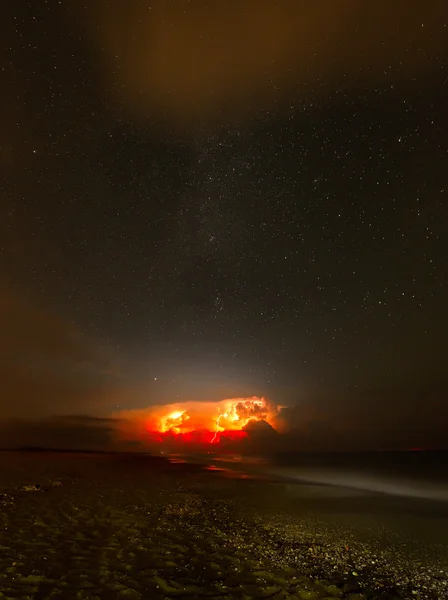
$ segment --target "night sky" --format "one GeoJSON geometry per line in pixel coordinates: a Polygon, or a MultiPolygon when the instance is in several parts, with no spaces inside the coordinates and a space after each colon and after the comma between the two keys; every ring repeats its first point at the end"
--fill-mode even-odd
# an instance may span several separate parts
{"type": "Polygon", "coordinates": [[[0,408],[2,417],[107,416],[118,410],[142,409],[154,403],[260,395],[284,406],[299,448],[443,446],[447,424],[448,252],[448,5],[443,0],[386,2],[265,0],[88,1],[21,1],[1,6],[0,241],[0,408]]]}

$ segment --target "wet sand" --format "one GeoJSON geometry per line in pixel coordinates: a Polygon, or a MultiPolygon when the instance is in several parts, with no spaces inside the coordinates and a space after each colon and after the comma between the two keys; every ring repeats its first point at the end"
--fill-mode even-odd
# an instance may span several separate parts
{"type": "Polygon", "coordinates": [[[320,598],[385,598],[447,599],[448,540],[441,535],[447,515],[420,504],[396,504],[395,508],[384,499],[316,486],[301,486],[250,478],[231,470],[222,471],[184,463],[170,464],[167,460],[138,456],[55,453],[1,453],[0,458],[0,547],[0,591],[4,597],[17,598],[137,599],[142,598],[262,598],[314,600],[320,598]],[[416,534],[415,523],[421,518],[433,524],[438,536],[416,534]],[[40,484],[46,491],[34,491],[33,484],[40,484]]]}

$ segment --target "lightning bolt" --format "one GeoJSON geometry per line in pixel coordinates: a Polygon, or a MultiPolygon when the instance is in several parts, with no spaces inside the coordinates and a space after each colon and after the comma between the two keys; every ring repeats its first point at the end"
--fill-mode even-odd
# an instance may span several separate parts
{"type": "Polygon", "coordinates": [[[216,428],[217,428],[215,433],[211,441],[210,442],[211,444],[214,443],[219,432],[219,422],[221,418],[223,415],[221,414],[217,417],[216,422],[216,428]]]}

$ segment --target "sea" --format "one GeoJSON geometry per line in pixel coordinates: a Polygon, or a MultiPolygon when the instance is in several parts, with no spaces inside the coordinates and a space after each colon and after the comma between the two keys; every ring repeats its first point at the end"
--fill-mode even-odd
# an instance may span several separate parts
{"type": "Polygon", "coordinates": [[[360,538],[381,532],[391,539],[396,537],[439,550],[448,560],[448,451],[386,451],[381,452],[347,453],[292,453],[267,456],[247,456],[236,454],[172,455],[169,460],[176,462],[195,462],[202,465],[205,470],[220,472],[223,476],[261,480],[282,490],[282,494],[288,498],[290,507],[296,507],[298,511],[317,516],[332,524],[351,527],[360,538]]]}

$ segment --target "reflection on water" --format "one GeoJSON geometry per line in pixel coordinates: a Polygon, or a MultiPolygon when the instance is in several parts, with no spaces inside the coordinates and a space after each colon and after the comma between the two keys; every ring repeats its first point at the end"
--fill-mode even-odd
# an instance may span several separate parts
{"type": "Polygon", "coordinates": [[[215,459],[211,453],[206,455],[190,455],[176,453],[178,454],[167,454],[166,456],[171,464],[180,465],[185,464],[195,465],[199,470],[216,473],[227,478],[252,480],[271,479],[271,476],[266,476],[261,472],[253,472],[247,467],[251,464],[251,460],[246,462],[245,458],[239,455],[226,455],[215,459]]]}
{"type": "Polygon", "coordinates": [[[228,478],[239,479],[260,479],[256,475],[235,469],[222,467],[215,464],[210,464],[208,465],[204,465],[203,469],[206,471],[217,472],[221,475],[228,478]]]}
{"type": "Polygon", "coordinates": [[[225,454],[218,454],[213,457],[220,462],[227,463],[237,464],[252,465],[266,465],[270,463],[264,457],[260,456],[246,456],[239,454],[227,453],[225,454]]]}
{"type": "Polygon", "coordinates": [[[173,464],[182,464],[187,463],[187,461],[183,459],[170,459],[170,463],[173,464]]]}
{"type": "Polygon", "coordinates": [[[200,455],[187,455],[177,454],[169,455],[170,462],[196,464],[199,468],[231,478],[264,480],[294,484],[305,484],[330,488],[335,493],[336,488],[360,492],[412,498],[443,502],[448,502],[448,455],[444,453],[435,453],[417,457],[408,453],[369,453],[357,455],[310,455],[292,456],[283,461],[272,461],[260,456],[246,456],[238,454],[221,454],[207,453],[200,455]]]}

